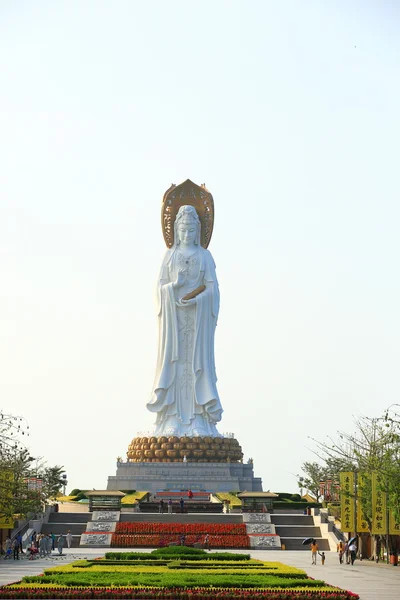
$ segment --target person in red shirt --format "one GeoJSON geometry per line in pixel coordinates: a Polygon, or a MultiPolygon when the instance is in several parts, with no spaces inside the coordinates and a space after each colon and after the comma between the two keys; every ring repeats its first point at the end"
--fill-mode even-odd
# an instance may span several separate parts
{"type": "Polygon", "coordinates": [[[193,493],[191,489],[189,489],[188,494],[188,498],[191,500],[193,497],[193,493]]]}

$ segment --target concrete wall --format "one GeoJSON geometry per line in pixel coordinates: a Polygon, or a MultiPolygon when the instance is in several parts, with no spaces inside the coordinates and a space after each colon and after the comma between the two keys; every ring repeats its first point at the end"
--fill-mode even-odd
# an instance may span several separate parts
{"type": "Polygon", "coordinates": [[[59,511],[57,512],[64,513],[85,513],[89,512],[89,505],[87,504],[80,504],[76,502],[60,502],[59,505],[59,511]]]}
{"type": "Polygon", "coordinates": [[[231,463],[141,463],[118,462],[116,475],[108,478],[107,490],[116,490],[127,489],[146,490],[153,492],[160,490],[183,490],[187,489],[217,492],[237,490],[242,491],[262,491],[262,483],[261,478],[254,477],[253,464],[231,463]]]}

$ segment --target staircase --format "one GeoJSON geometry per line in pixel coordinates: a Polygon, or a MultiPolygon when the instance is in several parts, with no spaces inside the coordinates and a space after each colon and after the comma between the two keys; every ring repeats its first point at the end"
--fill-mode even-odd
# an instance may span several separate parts
{"type": "Polygon", "coordinates": [[[152,502],[144,501],[140,502],[140,513],[158,513],[160,506],[160,500],[164,500],[164,513],[168,513],[168,500],[172,499],[172,513],[176,514],[181,513],[180,504],[180,499],[184,499],[184,513],[206,513],[221,514],[223,511],[223,502],[211,502],[211,494],[208,492],[199,492],[193,491],[193,498],[188,498],[186,492],[172,492],[159,491],[152,495],[152,502]]]}
{"type": "Polygon", "coordinates": [[[330,551],[329,541],[322,537],[320,527],[314,526],[314,518],[311,516],[304,515],[302,511],[293,511],[286,514],[282,514],[283,510],[275,513],[271,514],[271,521],[275,526],[276,533],[280,536],[282,545],[284,545],[286,550],[299,550],[310,551],[310,544],[302,545],[303,540],[309,537],[315,539],[318,545],[320,551],[330,551]]]}
{"type": "Polygon", "coordinates": [[[72,547],[78,547],[80,543],[81,534],[86,531],[87,524],[91,519],[91,513],[58,513],[54,512],[50,514],[48,523],[43,524],[40,532],[45,534],[52,533],[57,537],[62,534],[66,535],[69,530],[72,535],[72,547]]]}
{"type": "MultiPolygon", "coordinates": [[[[180,495],[178,499],[173,499],[174,515],[167,514],[167,504],[163,514],[159,514],[159,502],[142,502],[140,506],[141,512],[133,512],[129,509],[122,510],[118,517],[120,523],[130,523],[142,526],[141,531],[146,535],[143,525],[148,524],[179,524],[183,525],[196,524],[214,527],[214,532],[218,533],[218,524],[240,524],[249,519],[244,515],[236,513],[222,514],[222,503],[213,503],[208,499],[195,497],[191,500],[184,498],[187,511],[181,515],[179,504],[180,495]]],[[[309,545],[302,545],[303,540],[308,537],[316,539],[320,551],[330,551],[328,539],[322,537],[320,526],[315,526],[313,517],[305,515],[300,511],[285,512],[280,510],[270,514],[272,529],[266,528],[264,543],[271,542],[275,536],[287,550],[311,551],[309,545]]],[[[70,530],[72,534],[72,547],[79,547],[82,533],[87,532],[101,531],[92,520],[92,513],[50,513],[49,522],[42,525],[41,533],[65,534],[70,530]]],[[[257,543],[261,538],[259,530],[247,526],[247,536],[250,547],[263,549],[263,546],[257,543]]],[[[221,545],[213,547],[237,547],[238,539],[230,538],[234,543],[229,546],[227,538],[222,534],[221,545]]],[[[108,532],[110,544],[115,527],[108,532]]],[[[189,535],[186,540],[189,544],[191,539],[189,535]]],[[[166,541],[168,536],[163,535],[166,541]]],[[[155,546],[160,545],[158,540],[155,546]]],[[[148,545],[147,542],[139,545],[148,545]]],[[[112,546],[118,547],[117,543],[112,546]]]]}

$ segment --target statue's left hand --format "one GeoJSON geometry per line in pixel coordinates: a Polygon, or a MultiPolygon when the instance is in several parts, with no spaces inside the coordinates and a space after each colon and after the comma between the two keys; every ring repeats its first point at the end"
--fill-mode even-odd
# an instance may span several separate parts
{"type": "Polygon", "coordinates": [[[190,300],[185,300],[182,298],[176,302],[177,306],[181,307],[185,307],[196,304],[197,303],[197,299],[196,298],[188,299],[190,300]]]}

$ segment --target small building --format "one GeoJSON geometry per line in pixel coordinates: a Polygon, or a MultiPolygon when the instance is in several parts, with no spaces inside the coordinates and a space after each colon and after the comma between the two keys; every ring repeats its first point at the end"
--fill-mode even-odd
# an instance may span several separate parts
{"type": "Polygon", "coordinates": [[[277,494],[270,492],[249,492],[245,491],[236,495],[241,500],[242,504],[242,512],[272,512],[273,508],[273,502],[274,498],[278,498],[277,494]]]}
{"type": "Polygon", "coordinates": [[[121,511],[121,500],[126,494],[122,492],[118,491],[102,490],[94,490],[86,493],[89,499],[89,512],[101,510],[108,510],[121,511]]]}

